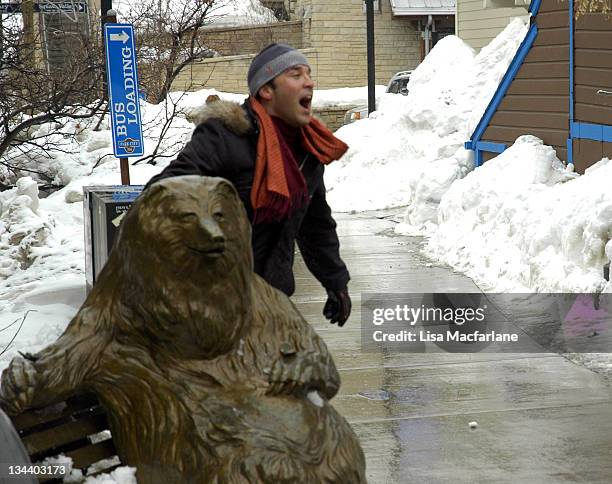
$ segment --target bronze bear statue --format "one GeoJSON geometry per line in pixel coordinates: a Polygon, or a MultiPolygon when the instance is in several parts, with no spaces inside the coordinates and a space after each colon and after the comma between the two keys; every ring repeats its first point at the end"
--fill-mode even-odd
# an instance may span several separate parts
{"type": "Polygon", "coordinates": [[[107,411],[114,441],[123,464],[137,467],[137,480],[142,483],[366,483],[364,454],[352,429],[328,402],[338,391],[340,378],[326,346],[285,295],[270,286],[253,272],[250,225],[234,187],[225,179],[185,176],[162,180],[144,191],[125,217],[112,253],[87,299],[59,339],[35,355],[15,358],[1,376],[0,405],[10,414],[59,402],[74,394],[89,390],[95,392],[107,411]]]}

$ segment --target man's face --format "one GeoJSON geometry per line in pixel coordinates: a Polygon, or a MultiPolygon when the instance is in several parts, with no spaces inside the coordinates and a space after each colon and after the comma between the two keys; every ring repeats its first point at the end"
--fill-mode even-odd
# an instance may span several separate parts
{"type": "Polygon", "coordinates": [[[260,99],[269,114],[280,118],[290,125],[297,128],[307,125],[310,122],[312,114],[312,98],[314,86],[314,82],[310,76],[310,67],[303,65],[298,65],[288,69],[276,77],[273,81],[274,86],[267,85],[262,87],[259,92],[260,99]]]}

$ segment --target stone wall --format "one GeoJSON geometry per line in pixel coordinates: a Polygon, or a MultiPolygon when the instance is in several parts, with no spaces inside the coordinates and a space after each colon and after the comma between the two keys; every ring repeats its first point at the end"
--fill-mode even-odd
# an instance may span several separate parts
{"type": "Polygon", "coordinates": [[[348,106],[346,107],[342,107],[323,109],[314,109],[313,114],[319,119],[324,122],[331,131],[335,131],[343,125],[344,121],[344,116],[346,112],[350,109],[356,106],[348,106]]]}
{"type": "Polygon", "coordinates": [[[253,26],[237,27],[212,28],[203,30],[201,36],[202,42],[223,56],[231,56],[258,52],[267,45],[273,42],[285,43],[299,49],[303,48],[302,41],[302,21],[291,21],[253,26]]]}
{"type": "MultiPolygon", "coordinates": [[[[229,56],[205,59],[186,67],[175,80],[172,86],[172,90],[186,90],[191,91],[206,88],[210,89],[214,88],[220,91],[245,94],[248,92],[247,81],[247,74],[250,63],[255,54],[247,54],[243,55],[229,56]]],[[[312,57],[313,49],[303,49],[302,51],[308,58],[312,57]]]]}

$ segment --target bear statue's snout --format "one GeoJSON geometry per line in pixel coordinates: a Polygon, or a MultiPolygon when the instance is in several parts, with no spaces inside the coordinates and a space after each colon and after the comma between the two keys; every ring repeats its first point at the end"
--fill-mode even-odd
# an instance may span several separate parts
{"type": "Polygon", "coordinates": [[[219,255],[224,252],[226,244],[226,238],[224,232],[216,221],[210,217],[206,216],[200,219],[200,227],[203,235],[202,240],[201,251],[209,255],[219,255]]]}

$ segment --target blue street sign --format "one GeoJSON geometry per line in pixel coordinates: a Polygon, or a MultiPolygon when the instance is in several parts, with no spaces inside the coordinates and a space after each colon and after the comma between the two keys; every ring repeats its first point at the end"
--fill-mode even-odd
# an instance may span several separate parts
{"type": "Polygon", "coordinates": [[[144,150],[138,91],[138,81],[136,55],[133,26],[129,24],[106,23],[105,28],[105,41],[108,87],[114,154],[119,158],[143,156],[144,150]]]}
{"type": "Polygon", "coordinates": [[[85,13],[87,10],[87,2],[58,2],[56,3],[46,3],[34,4],[34,11],[44,13],[56,13],[63,12],[72,13],[70,12],[85,13]]]}
{"type": "MultiPolygon", "coordinates": [[[[59,2],[57,3],[34,3],[33,8],[34,12],[47,13],[86,13],[88,9],[87,2],[59,2]]],[[[0,13],[10,14],[11,13],[21,13],[21,3],[16,3],[10,2],[8,3],[0,3],[0,13]]]]}

